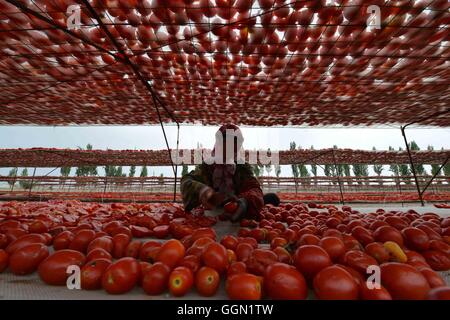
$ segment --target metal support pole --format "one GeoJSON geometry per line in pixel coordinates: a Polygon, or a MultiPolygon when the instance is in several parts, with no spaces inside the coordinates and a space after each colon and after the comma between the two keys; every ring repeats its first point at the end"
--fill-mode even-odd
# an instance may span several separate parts
{"type": "Polygon", "coordinates": [[[102,202],[103,204],[103,200],[106,192],[108,182],[108,178],[105,174],[105,181],[104,188],[102,196],[102,202]]]}
{"type": "Polygon", "coordinates": [[[176,154],[175,171],[174,189],[174,194],[173,199],[174,203],[176,201],[177,185],[177,181],[178,165],[179,147],[179,137],[180,127],[178,123],[177,126],[177,135],[176,150],[176,154]]]}
{"type": "Polygon", "coordinates": [[[401,195],[402,195],[401,183],[400,178],[398,173],[398,169],[397,168],[396,183],[397,187],[398,185],[399,194],[400,192],[400,197],[402,205],[402,207],[404,207],[404,203],[403,199],[401,195]]]}
{"type": "Polygon", "coordinates": [[[13,179],[13,181],[10,192],[13,192],[14,188],[17,178],[17,172],[18,168],[15,168],[15,173],[13,179]]]}
{"type": "Polygon", "coordinates": [[[425,186],[421,192],[422,196],[424,193],[439,173],[442,168],[446,165],[450,157],[447,157],[445,161],[438,169],[428,182],[425,186]]]}
{"type": "Polygon", "coordinates": [[[33,185],[35,174],[36,170],[36,166],[34,169],[32,178],[29,189],[28,198],[30,198],[31,194],[31,192],[33,185]]]}
{"type": "Polygon", "coordinates": [[[419,183],[416,172],[412,157],[410,152],[410,148],[407,140],[405,132],[405,127],[407,126],[401,126],[400,128],[402,133],[407,151],[411,167],[412,172],[414,177],[415,182],[420,201],[422,206],[424,206],[424,202],[422,196],[419,183]]]}
{"type": "Polygon", "coordinates": [[[335,155],[334,148],[332,152],[334,165],[335,166],[337,173],[337,177],[339,186],[341,202],[343,204],[345,204],[344,199],[342,186],[340,178],[340,173],[337,166],[335,155]]]}

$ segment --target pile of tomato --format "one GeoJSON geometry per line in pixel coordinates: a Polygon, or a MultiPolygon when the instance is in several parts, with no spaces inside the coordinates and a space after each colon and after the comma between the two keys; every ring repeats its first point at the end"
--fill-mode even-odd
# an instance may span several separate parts
{"type": "Polygon", "coordinates": [[[450,271],[450,217],[444,218],[434,213],[419,214],[412,209],[405,212],[378,210],[364,214],[346,206],[321,205],[313,203],[282,204],[278,207],[266,206],[259,215],[258,220],[241,220],[237,235],[228,234],[219,239],[214,229],[216,219],[204,216],[201,209],[186,213],[179,204],[115,204],[83,203],[76,201],[53,201],[44,203],[16,202],[0,203],[0,272],[7,270],[17,275],[25,275],[38,272],[40,279],[48,285],[65,286],[69,276],[68,267],[78,266],[80,271],[81,288],[87,290],[104,290],[110,294],[124,294],[139,285],[147,295],[159,295],[168,291],[174,296],[181,297],[193,290],[206,297],[215,296],[223,283],[229,299],[306,299],[313,295],[317,299],[450,299],[450,289],[437,271],[450,271]],[[378,269],[380,282],[369,281],[378,269]]]}

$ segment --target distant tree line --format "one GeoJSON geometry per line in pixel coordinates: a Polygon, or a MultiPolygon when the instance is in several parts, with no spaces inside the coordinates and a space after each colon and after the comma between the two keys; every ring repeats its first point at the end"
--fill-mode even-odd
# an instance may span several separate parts
{"type": "MultiPolygon", "coordinates": [[[[320,167],[322,167],[324,175],[328,177],[335,177],[339,176],[350,177],[362,177],[369,176],[369,164],[326,164],[320,167]]],[[[312,164],[308,165],[302,164],[291,164],[292,176],[295,178],[301,178],[313,176],[318,177],[318,164],[312,164]]],[[[389,167],[389,171],[395,176],[412,176],[411,166],[408,164],[391,164],[389,167]]],[[[252,165],[253,173],[258,177],[264,175],[264,169],[269,177],[272,169],[270,165],[266,166],[258,165],[252,165]]],[[[373,164],[372,168],[376,176],[381,176],[386,168],[380,164],[373,164]]],[[[417,175],[430,175],[425,169],[424,164],[415,164],[414,167],[416,171],[417,175]]],[[[438,175],[450,176],[450,163],[447,163],[441,170],[438,175]]],[[[409,145],[410,149],[414,151],[421,150],[415,141],[411,141],[409,145]]],[[[438,170],[441,165],[435,164],[431,164],[431,175],[434,175],[438,170]]],[[[281,173],[281,169],[279,165],[274,165],[275,170],[275,174],[278,178],[281,173]]],[[[296,150],[297,147],[295,142],[290,142],[290,150],[296,150]]],[[[434,150],[433,146],[428,146],[426,150],[434,150]]],[[[389,150],[395,150],[393,147],[389,146],[389,150]]],[[[338,147],[334,144],[333,148],[337,149],[338,147]]],[[[406,179],[405,183],[410,183],[410,181],[406,179]]],[[[372,150],[377,150],[374,146],[372,150]]],[[[310,149],[314,150],[313,145],[310,149]]],[[[401,147],[397,150],[402,151],[401,147]]],[[[300,145],[297,149],[301,149],[300,145]]]]}

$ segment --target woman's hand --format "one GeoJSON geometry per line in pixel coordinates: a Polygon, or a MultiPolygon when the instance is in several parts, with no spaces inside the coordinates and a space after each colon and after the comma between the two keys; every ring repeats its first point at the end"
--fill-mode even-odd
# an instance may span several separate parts
{"type": "Polygon", "coordinates": [[[239,198],[237,201],[238,207],[235,212],[231,215],[230,220],[233,222],[235,222],[241,219],[247,212],[248,207],[248,203],[246,199],[244,198],[239,198]]]}
{"type": "Polygon", "coordinates": [[[216,192],[211,188],[210,187],[206,187],[200,192],[199,196],[199,200],[206,210],[211,210],[215,208],[224,203],[227,198],[227,196],[226,195],[222,193],[216,192]]]}

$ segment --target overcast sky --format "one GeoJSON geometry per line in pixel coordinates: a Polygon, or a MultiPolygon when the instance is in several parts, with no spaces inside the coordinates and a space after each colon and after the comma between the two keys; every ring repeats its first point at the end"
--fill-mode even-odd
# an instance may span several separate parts
{"type": "MultiPolygon", "coordinates": [[[[85,147],[86,143],[91,143],[95,149],[165,149],[165,143],[160,126],[129,126],[53,127],[18,126],[0,126],[0,148],[22,148],[41,147],[70,148],[85,147]]],[[[374,146],[379,150],[385,150],[390,146],[404,148],[404,143],[399,129],[339,128],[328,129],[282,128],[263,128],[241,127],[244,137],[244,149],[258,149],[287,150],[291,141],[295,141],[298,147],[309,148],[312,144],[316,149],[327,148],[336,145],[340,148],[365,149],[370,150],[374,146]]],[[[429,145],[433,145],[435,149],[450,149],[450,129],[411,128],[407,130],[408,139],[416,141],[421,149],[425,149],[429,145]]],[[[198,142],[207,148],[212,148],[214,141],[214,135],[218,126],[182,126],[180,130],[180,148],[195,148],[198,142]]],[[[171,147],[175,147],[176,139],[176,126],[166,126],[166,130],[171,147]]],[[[149,174],[158,175],[162,172],[166,177],[172,171],[168,168],[149,168],[149,174]]],[[[282,169],[282,175],[291,175],[291,169],[286,167],[282,169]]],[[[40,169],[38,173],[45,174],[50,169],[40,169]]],[[[0,169],[0,174],[7,174],[8,169],[0,169]]]]}

